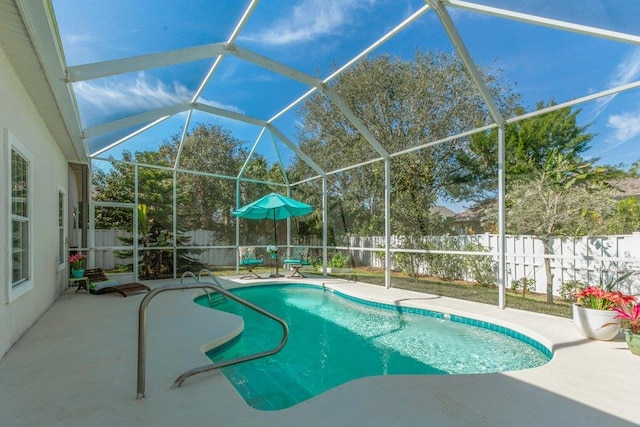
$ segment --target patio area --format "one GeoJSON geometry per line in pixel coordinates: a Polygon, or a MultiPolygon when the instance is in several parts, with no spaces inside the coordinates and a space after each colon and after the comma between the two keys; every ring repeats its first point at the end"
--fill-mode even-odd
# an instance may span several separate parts
{"type": "MultiPolygon", "coordinates": [[[[609,343],[584,340],[573,327],[572,320],[400,290],[338,280],[308,278],[298,282],[322,284],[351,295],[376,301],[424,308],[463,315],[503,325],[526,334],[552,348],[555,354],[550,363],[535,369],[500,374],[445,376],[391,376],[366,378],[350,382],[288,409],[272,412],[258,411],[248,406],[222,374],[216,372],[189,378],[179,389],[171,389],[171,384],[185,370],[210,362],[201,350],[225,339],[242,324],[234,316],[193,304],[193,291],[160,293],[149,305],[146,389],[146,398],[136,400],[137,326],[138,307],[144,295],[135,295],[125,298],[113,293],[99,296],[67,290],[60,297],[11,349],[0,362],[0,426],[86,426],[109,425],[171,426],[177,425],[306,426],[375,426],[408,424],[465,426],[538,425],[624,426],[638,424],[637,379],[640,375],[640,358],[629,353],[621,336],[609,343]]],[[[261,284],[267,281],[237,280],[222,280],[227,287],[261,284]]],[[[147,282],[152,288],[168,281],[147,282]]]]}

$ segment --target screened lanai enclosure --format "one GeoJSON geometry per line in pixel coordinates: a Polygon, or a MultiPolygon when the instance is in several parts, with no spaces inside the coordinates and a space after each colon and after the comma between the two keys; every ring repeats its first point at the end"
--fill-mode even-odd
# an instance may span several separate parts
{"type": "MultiPolygon", "coordinates": [[[[296,247],[307,248],[321,275],[328,266],[369,267],[384,271],[386,287],[393,286],[392,271],[469,281],[501,288],[499,304],[504,307],[505,288],[515,281],[533,279],[535,291],[557,295],[567,282],[614,280],[640,267],[640,210],[637,190],[640,138],[640,1],[393,0],[197,1],[80,2],[53,0],[19,3],[37,39],[53,40],[43,57],[74,140],[79,160],[71,177],[78,191],[69,198],[74,209],[72,250],[88,253],[91,265],[131,273],[137,278],[179,277],[184,270],[237,268],[239,247],[254,246],[266,258],[266,245],[277,245],[282,258],[296,247]],[[276,242],[271,221],[242,220],[231,214],[234,210],[273,191],[314,206],[313,214],[276,222],[276,242]]],[[[627,291],[640,292],[633,273],[620,285],[627,291]]]]}

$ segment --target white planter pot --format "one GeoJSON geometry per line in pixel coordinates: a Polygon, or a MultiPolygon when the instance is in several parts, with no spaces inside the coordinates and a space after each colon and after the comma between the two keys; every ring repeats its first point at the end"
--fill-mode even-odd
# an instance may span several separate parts
{"type": "Polygon", "coordinates": [[[577,304],[573,304],[573,320],[576,327],[581,334],[586,337],[591,339],[609,341],[616,337],[620,329],[620,319],[616,319],[617,312],[609,310],[596,310],[584,307],[577,304]]]}

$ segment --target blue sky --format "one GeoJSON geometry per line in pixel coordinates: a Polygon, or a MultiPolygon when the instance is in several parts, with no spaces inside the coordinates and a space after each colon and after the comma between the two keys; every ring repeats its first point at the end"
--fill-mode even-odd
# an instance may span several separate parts
{"type": "MultiPolygon", "coordinates": [[[[624,84],[640,80],[640,45],[584,36],[452,8],[450,13],[475,61],[481,66],[493,66],[501,69],[503,78],[515,86],[529,111],[541,100],[562,102],[624,84]]],[[[248,5],[248,1],[225,1],[119,0],[87,2],[52,0],[67,63],[71,66],[227,41],[248,5]]],[[[314,76],[324,78],[426,4],[417,0],[263,0],[257,6],[235,41],[238,45],[314,76]]],[[[83,123],[86,127],[190,100],[212,64],[213,58],[199,61],[76,83],[74,87],[83,123]]],[[[232,56],[227,56],[201,95],[199,102],[265,120],[269,119],[308,90],[307,86],[232,56]]],[[[640,89],[581,105],[581,124],[593,123],[589,130],[597,135],[588,156],[601,157],[601,163],[629,164],[640,159],[640,89]]],[[[513,7],[522,12],[640,35],[640,2],[613,0],[522,0],[478,0],[480,4],[498,7],[513,7]]],[[[408,59],[417,50],[453,51],[452,46],[433,11],[428,11],[370,55],[388,54],[408,59]]],[[[180,132],[187,114],[179,114],[108,152],[117,156],[119,150],[150,149],[169,136],[180,132]]],[[[197,113],[192,122],[218,123],[228,128],[249,147],[255,142],[261,129],[228,119],[197,113]]],[[[286,136],[295,141],[296,114],[293,110],[274,122],[286,136]]],[[[89,141],[92,152],[121,137],[120,132],[89,141]]],[[[272,139],[266,136],[256,150],[273,160],[272,139]]]]}

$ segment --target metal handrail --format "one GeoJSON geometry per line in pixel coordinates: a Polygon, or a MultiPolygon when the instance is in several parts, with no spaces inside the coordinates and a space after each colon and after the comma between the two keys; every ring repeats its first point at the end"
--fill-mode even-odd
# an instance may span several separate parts
{"type": "MultiPolygon", "coordinates": [[[[146,313],[148,304],[157,294],[168,291],[194,289],[211,289],[279,323],[283,329],[283,336],[280,342],[274,349],[254,354],[191,369],[185,372],[174,381],[172,388],[179,387],[187,378],[196,374],[202,373],[228,366],[273,355],[281,350],[287,342],[289,333],[287,323],[283,320],[248,301],[237,296],[225,289],[211,272],[205,269],[213,280],[214,284],[182,284],[182,278],[180,285],[167,285],[156,287],[146,295],[140,303],[139,312],[138,341],[138,360],[137,393],[137,399],[145,397],[146,363],[146,340],[147,322],[146,313]]],[[[198,281],[197,277],[191,271],[183,273],[182,277],[189,275],[198,281]]]]}
{"type": "MultiPolygon", "coordinates": [[[[209,276],[211,276],[217,286],[223,287],[222,286],[213,275],[211,271],[205,268],[204,268],[200,270],[196,279],[197,282],[200,282],[202,278],[202,274],[206,272],[209,276]]],[[[207,295],[207,299],[210,304],[211,302],[211,294],[210,294],[208,289],[204,288],[203,289],[204,291],[207,295]]],[[[190,271],[187,271],[182,275],[181,279],[181,283],[186,273],[191,273],[190,275],[194,277],[195,279],[195,275],[190,271]]]]}
{"type": "MultiPolygon", "coordinates": [[[[181,276],[181,284],[183,283],[185,276],[189,276],[193,277],[196,282],[200,282],[202,270],[196,278],[196,276],[193,272],[189,271],[185,271],[181,276]]],[[[211,296],[209,292],[206,288],[203,288],[203,290],[207,295],[207,299],[210,303],[211,301],[211,296]]],[[[202,269],[205,270],[207,269],[202,269]]]]}

